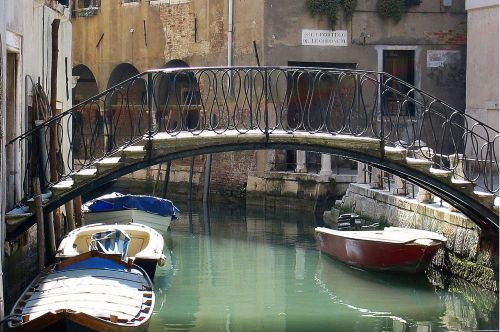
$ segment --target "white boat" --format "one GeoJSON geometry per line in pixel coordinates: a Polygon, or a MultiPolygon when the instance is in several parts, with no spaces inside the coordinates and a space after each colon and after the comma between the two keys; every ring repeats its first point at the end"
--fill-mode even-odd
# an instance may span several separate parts
{"type": "Polygon", "coordinates": [[[14,305],[10,315],[6,319],[10,331],[36,331],[146,331],[153,312],[155,297],[150,279],[143,269],[129,262],[125,262],[116,256],[103,254],[96,251],[91,251],[52,265],[41,272],[27,288],[14,305]]]}
{"type": "Polygon", "coordinates": [[[56,258],[61,260],[77,256],[92,250],[97,250],[105,253],[114,254],[120,254],[124,260],[132,259],[133,263],[143,268],[153,280],[157,265],[163,265],[165,261],[165,255],[163,254],[164,242],[163,236],[153,229],[147,226],[139,224],[111,225],[100,223],[81,227],[72,231],[65,236],[61,242],[56,253],[56,258]]]}
{"type": "Polygon", "coordinates": [[[154,196],[140,195],[125,195],[118,193],[113,193],[101,196],[87,203],[83,207],[85,224],[101,223],[112,224],[120,224],[137,223],[146,225],[155,229],[161,232],[167,231],[170,226],[172,220],[175,220],[179,211],[170,200],[159,198],[154,196]]]}

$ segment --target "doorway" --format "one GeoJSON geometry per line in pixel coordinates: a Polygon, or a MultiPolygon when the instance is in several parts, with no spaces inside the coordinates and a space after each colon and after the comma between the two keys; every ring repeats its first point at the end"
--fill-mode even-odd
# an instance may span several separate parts
{"type": "MultiPolygon", "coordinates": [[[[383,71],[413,86],[415,85],[415,50],[383,50],[383,71]]],[[[384,110],[387,115],[414,115],[415,111],[415,105],[412,103],[405,105],[404,109],[399,110],[401,103],[401,97],[403,94],[407,94],[410,89],[408,86],[399,84],[397,81],[390,81],[390,87],[401,92],[401,94],[397,95],[393,92],[385,93],[383,97],[384,110]]]]}
{"type": "MultiPolygon", "coordinates": [[[[6,116],[5,120],[6,124],[6,142],[8,142],[18,135],[18,130],[20,118],[17,112],[18,108],[18,92],[19,88],[18,79],[18,62],[19,64],[18,53],[11,52],[7,52],[6,65],[6,116]]],[[[19,183],[20,179],[18,165],[17,166],[18,158],[14,144],[8,144],[6,147],[6,155],[7,182],[6,186],[7,190],[6,201],[6,209],[8,210],[14,207],[15,203],[20,199],[21,195],[19,191],[19,183]]]]}

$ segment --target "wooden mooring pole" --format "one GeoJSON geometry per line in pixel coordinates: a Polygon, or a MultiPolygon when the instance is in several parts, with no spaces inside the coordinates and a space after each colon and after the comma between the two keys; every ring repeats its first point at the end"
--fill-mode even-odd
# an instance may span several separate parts
{"type": "MultiPolygon", "coordinates": [[[[51,65],[50,104],[52,112],[52,116],[56,116],[58,114],[57,105],[57,94],[58,52],[59,54],[58,45],[58,35],[60,22],[59,18],[52,21],[52,56],[51,65]]],[[[56,183],[58,182],[57,161],[57,154],[61,151],[58,151],[58,126],[53,124],[50,128],[50,150],[49,150],[51,182],[56,183]]],[[[52,226],[49,219],[49,229],[53,226],[55,239],[57,242],[62,236],[62,223],[61,212],[59,208],[55,208],[53,212],[52,226]]],[[[55,254],[55,250],[52,245],[51,246],[51,251],[54,249],[50,254],[55,254]]],[[[55,240],[54,242],[54,248],[55,246],[55,240]]]]}
{"type": "Polygon", "coordinates": [[[82,203],[81,196],[78,196],[74,198],[73,203],[74,211],[75,225],[79,227],[83,226],[82,225],[82,203]]]}
{"type": "Polygon", "coordinates": [[[38,177],[33,177],[33,187],[34,199],[35,213],[37,224],[37,240],[38,270],[40,271],[45,268],[45,238],[44,217],[43,213],[41,193],[40,186],[40,182],[38,177]]]}
{"type": "Polygon", "coordinates": [[[171,165],[171,161],[168,161],[166,167],[164,180],[161,197],[165,199],[167,194],[168,189],[168,185],[170,176],[171,165]]]}

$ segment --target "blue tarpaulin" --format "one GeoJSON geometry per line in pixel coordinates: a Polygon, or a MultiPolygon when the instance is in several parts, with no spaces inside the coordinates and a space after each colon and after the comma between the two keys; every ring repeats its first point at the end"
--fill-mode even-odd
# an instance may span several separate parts
{"type": "Polygon", "coordinates": [[[171,216],[173,220],[177,218],[177,214],[179,210],[170,200],[159,198],[154,196],[140,195],[126,195],[114,192],[110,194],[99,197],[85,204],[85,209],[91,212],[100,212],[130,209],[140,210],[162,216],[171,216]]]}

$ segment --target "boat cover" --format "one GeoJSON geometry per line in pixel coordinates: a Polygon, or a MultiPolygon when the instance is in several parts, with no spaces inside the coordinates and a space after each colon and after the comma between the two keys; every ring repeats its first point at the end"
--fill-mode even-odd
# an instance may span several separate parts
{"type": "Polygon", "coordinates": [[[85,204],[84,209],[89,212],[100,212],[130,209],[140,210],[162,216],[171,216],[173,220],[177,219],[177,214],[179,210],[170,200],[148,195],[132,195],[113,192],[113,193],[101,196],[85,204]]]}
{"type": "Polygon", "coordinates": [[[116,229],[93,233],[91,236],[89,250],[96,250],[102,253],[109,254],[120,254],[122,259],[126,258],[130,237],[125,231],[115,228],[116,229]]]}

